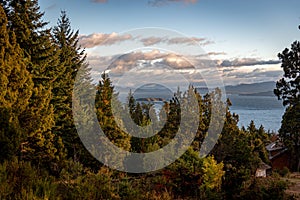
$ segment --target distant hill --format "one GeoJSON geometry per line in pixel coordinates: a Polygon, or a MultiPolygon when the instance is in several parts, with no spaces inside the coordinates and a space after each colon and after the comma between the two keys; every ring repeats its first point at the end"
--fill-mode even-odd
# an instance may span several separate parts
{"type": "MultiPolygon", "coordinates": [[[[273,91],[275,89],[276,85],[276,83],[272,81],[268,81],[270,82],[264,82],[247,84],[229,85],[225,86],[226,93],[229,94],[233,94],[249,96],[274,96],[273,91]]],[[[205,94],[209,91],[208,88],[202,87],[198,87],[200,88],[196,88],[199,93],[200,91],[200,94],[205,94]]]]}
{"type": "MultiPolygon", "coordinates": [[[[225,86],[226,93],[229,94],[233,94],[247,96],[274,96],[273,91],[277,83],[273,82],[261,82],[259,83],[232,85],[225,86]]],[[[169,89],[160,85],[156,84],[147,84],[137,89],[133,94],[134,98],[138,101],[147,101],[151,102],[160,101],[167,101],[173,98],[173,92],[169,89]]],[[[198,87],[197,90],[201,95],[205,95],[209,92],[208,88],[204,87],[198,87]]]]}
{"type": "Polygon", "coordinates": [[[276,83],[272,81],[273,82],[263,82],[259,83],[245,84],[233,85],[225,86],[226,92],[228,94],[238,94],[242,95],[261,96],[271,96],[275,87],[276,87],[276,83]]]}

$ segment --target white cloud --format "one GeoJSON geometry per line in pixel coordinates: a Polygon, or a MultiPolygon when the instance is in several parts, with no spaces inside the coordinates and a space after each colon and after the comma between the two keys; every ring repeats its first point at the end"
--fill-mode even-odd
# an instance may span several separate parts
{"type": "Polygon", "coordinates": [[[142,42],[144,46],[149,46],[161,43],[165,43],[169,45],[185,44],[186,45],[198,45],[205,46],[213,43],[212,41],[205,39],[207,38],[191,37],[177,37],[173,38],[159,37],[145,37],[147,38],[142,38],[140,41],[142,42]]]}
{"type": "Polygon", "coordinates": [[[154,36],[142,38],[141,36],[135,37],[130,34],[119,34],[114,32],[112,33],[95,33],[87,35],[80,35],[79,37],[79,41],[80,45],[86,48],[91,48],[99,46],[109,46],[118,44],[122,42],[129,41],[137,41],[138,38],[140,38],[138,41],[142,43],[143,46],[152,46],[158,44],[164,43],[168,45],[177,45],[181,44],[186,45],[197,45],[206,46],[206,45],[214,43],[214,42],[209,40],[205,38],[197,37],[177,37],[173,38],[161,37],[156,37],[154,36]]]}
{"type": "Polygon", "coordinates": [[[109,34],[101,33],[95,33],[88,35],[80,35],[79,37],[79,41],[80,45],[86,48],[92,48],[96,46],[107,46],[119,43],[124,41],[131,40],[134,38],[129,34],[120,35],[114,32],[109,34]]]}

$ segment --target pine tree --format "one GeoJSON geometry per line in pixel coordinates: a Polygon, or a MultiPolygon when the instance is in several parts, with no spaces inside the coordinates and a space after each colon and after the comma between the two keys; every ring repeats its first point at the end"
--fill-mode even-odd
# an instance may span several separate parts
{"type": "Polygon", "coordinates": [[[80,151],[85,151],[85,150],[77,134],[76,129],[74,125],[72,113],[72,96],[73,88],[75,80],[77,73],[80,68],[85,68],[83,70],[89,70],[88,66],[85,62],[85,58],[84,50],[81,49],[78,44],[78,31],[74,32],[71,28],[70,22],[67,16],[65,11],[62,11],[60,19],[58,20],[58,24],[53,29],[53,41],[55,45],[56,49],[59,54],[59,64],[57,67],[57,76],[56,80],[53,84],[53,97],[51,102],[54,106],[55,122],[55,128],[53,129],[54,133],[62,137],[63,141],[68,152],[68,156],[76,160],[79,159],[80,151]]]}
{"type": "Polygon", "coordinates": [[[9,25],[10,29],[16,33],[16,41],[24,52],[25,57],[27,61],[26,66],[27,69],[31,75],[34,83],[34,87],[32,91],[32,95],[29,101],[29,105],[24,113],[20,118],[20,125],[26,132],[26,136],[27,138],[22,150],[23,154],[22,158],[30,160],[37,164],[47,164],[57,162],[64,154],[63,145],[60,138],[52,133],[51,129],[54,127],[54,120],[53,107],[50,102],[52,95],[52,85],[56,78],[57,54],[51,42],[50,35],[50,29],[45,29],[46,23],[42,21],[43,13],[39,12],[38,0],[8,0],[9,10],[8,8],[9,25]]]}
{"type": "MultiPolygon", "coordinates": [[[[84,138],[92,143],[99,138],[95,134],[94,127],[96,126],[97,120],[95,121],[91,113],[95,113],[95,98],[94,94],[96,88],[91,79],[90,70],[88,64],[83,64],[76,76],[76,80],[74,84],[74,88],[72,98],[72,108],[74,119],[74,125],[76,125],[76,129],[79,133],[75,135],[67,135],[65,142],[69,139],[75,142],[72,144],[75,149],[69,150],[69,156],[74,159],[77,160],[85,166],[88,167],[94,171],[98,171],[101,165],[97,159],[86,150],[87,147],[90,151],[90,148],[86,146],[84,148],[78,137],[80,133],[80,139],[84,138]]],[[[65,145],[68,147],[68,144],[65,145]]],[[[72,133],[75,134],[75,132],[72,133]]]]}
{"type": "MultiPolygon", "coordinates": [[[[225,124],[218,142],[214,148],[211,153],[215,158],[218,162],[224,162],[225,178],[223,184],[223,188],[226,192],[229,199],[232,199],[234,195],[239,194],[242,189],[242,184],[246,181],[250,179],[250,177],[254,175],[259,163],[261,162],[260,154],[260,150],[261,144],[256,145],[255,138],[253,139],[252,135],[249,134],[249,132],[240,130],[237,125],[238,121],[238,117],[235,113],[231,114],[227,106],[225,124]]],[[[251,127],[255,127],[254,123],[251,127]]]]}
{"type": "Polygon", "coordinates": [[[112,112],[112,101],[117,99],[117,95],[114,90],[114,88],[107,74],[104,73],[102,76],[102,80],[98,82],[100,83],[98,84],[95,102],[96,109],[96,113],[101,127],[103,131],[110,140],[116,145],[125,150],[129,150],[130,148],[130,138],[124,131],[120,130],[120,128],[116,123],[115,118],[112,112]]]}
{"type": "MultiPolygon", "coordinates": [[[[114,90],[114,88],[107,74],[103,73],[102,78],[99,82],[95,99],[96,114],[101,128],[106,137],[118,148],[129,151],[130,147],[130,135],[126,134],[122,129],[117,123],[118,118],[114,115],[113,110],[112,104],[118,109],[123,109],[120,103],[117,99],[117,95],[114,90]]],[[[106,163],[108,161],[115,166],[124,167],[125,154],[122,160],[118,158],[113,156],[112,152],[114,151],[111,144],[105,142],[105,139],[101,136],[99,140],[103,141],[104,147],[101,148],[106,152],[101,152],[101,159],[104,159],[106,163]],[[108,157],[106,151],[112,156],[108,157]]],[[[117,156],[120,157],[120,155],[117,156]]]]}
{"type": "Polygon", "coordinates": [[[283,105],[287,107],[284,115],[282,118],[282,122],[279,134],[282,139],[287,147],[288,147],[291,159],[290,160],[290,164],[294,170],[300,171],[300,143],[299,145],[300,137],[300,120],[298,115],[300,104],[300,56],[300,41],[296,41],[291,44],[290,49],[286,48],[281,53],[277,54],[282,63],[281,67],[284,73],[282,78],[276,82],[276,89],[274,89],[274,93],[278,98],[282,100],[283,105]]]}
{"type": "Polygon", "coordinates": [[[7,29],[8,23],[6,15],[3,8],[0,3],[0,76],[0,128],[0,146],[1,152],[0,161],[11,158],[11,157],[20,155],[20,148],[24,138],[24,133],[19,124],[19,118],[26,109],[29,103],[29,99],[31,95],[33,84],[30,74],[26,69],[26,67],[22,51],[16,42],[16,39],[14,33],[7,29]]]}
{"type": "Polygon", "coordinates": [[[300,104],[295,104],[297,105],[290,106],[287,108],[282,118],[282,124],[280,129],[279,130],[279,135],[283,140],[284,144],[288,147],[291,159],[290,160],[290,166],[292,170],[299,171],[300,169],[300,117],[300,104]]]}

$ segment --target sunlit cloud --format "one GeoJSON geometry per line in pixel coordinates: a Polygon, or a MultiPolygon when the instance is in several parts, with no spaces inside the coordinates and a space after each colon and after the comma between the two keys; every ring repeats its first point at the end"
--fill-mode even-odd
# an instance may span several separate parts
{"type": "MultiPolygon", "coordinates": [[[[222,78],[226,84],[235,84],[251,82],[255,81],[259,82],[268,81],[275,81],[282,75],[282,71],[278,65],[278,61],[267,60],[267,61],[251,58],[241,58],[231,61],[220,59],[211,59],[210,56],[227,55],[225,52],[209,52],[205,54],[192,56],[193,55],[186,55],[184,56],[160,50],[147,50],[145,51],[136,51],[120,55],[108,56],[88,56],[88,60],[92,67],[95,74],[100,74],[104,71],[109,72],[110,76],[116,78],[121,77],[129,71],[134,75],[134,79],[140,76],[147,77],[164,74],[180,73],[194,84],[197,85],[205,83],[205,80],[218,80],[222,78]]],[[[176,80],[174,80],[174,85],[176,85],[176,80]]]]}
{"type": "Polygon", "coordinates": [[[128,41],[141,42],[142,45],[147,47],[152,46],[159,44],[174,45],[188,45],[186,46],[195,45],[206,46],[206,45],[214,43],[214,42],[207,39],[208,38],[194,37],[179,37],[169,38],[166,36],[162,37],[150,36],[151,37],[134,36],[130,34],[119,34],[114,32],[112,33],[95,33],[87,35],[80,35],[79,37],[79,41],[80,45],[86,48],[91,48],[99,46],[108,46],[120,44],[122,42],[128,41]]]}
{"type": "Polygon", "coordinates": [[[142,38],[140,41],[142,42],[144,46],[149,46],[161,43],[165,43],[169,45],[176,45],[180,44],[185,45],[199,45],[204,46],[215,43],[205,38],[191,37],[177,37],[173,38],[159,37],[148,37],[146,38],[142,38]]]}
{"type": "Polygon", "coordinates": [[[107,46],[120,43],[121,42],[129,40],[132,40],[133,38],[130,34],[126,34],[120,35],[114,32],[109,34],[101,33],[95,33],[88,35],[82,35],[79,37],[79,41],[80,45],[86,48],[92,48],[96,46],[107,46]]]}
{"type": "Polygon", "coordinates": [[[164,42],[165,41],[167,40],[165,38],[157,37],[147,37],[149,38],[144,38],[140,40],[143,44],[145,46],[149,46],[164,42]]]}
{"type": "Polygon", "coordinates": [[[198,43],[201,42],[206,41],[206,39],[204,38],[199,38],[193,37],[189,38],[185,37],[179,37],[175,38],[169,39],[167,43],[170,44],[181,44],[194,45],[197,41],[198,43]]]}

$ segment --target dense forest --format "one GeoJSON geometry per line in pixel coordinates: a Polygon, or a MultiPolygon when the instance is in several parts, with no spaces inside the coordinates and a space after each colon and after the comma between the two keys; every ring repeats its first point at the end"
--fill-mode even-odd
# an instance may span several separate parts
{"type": "MultiPolygon", "coordinates": [[[[162,119],[166,119],[166,123],[157,135],[149,138],[135,138],[126,133],[131,127],[120,128],[112,111],[111,102],[117,95],[112,82],[107,74],[103,74],[98,84],[94,85],[90,77],[91,70],[87,61],[85,51],[79,46],[79,31],[74,31],[66,12],[62,11],[56,26],[49,28],[48,23],[42,20],[43,16],[37,0],[9,0],[0,2],[0,133],[0,199],[282,199],[286,198],[284,191],[288,185],[276,173],[265,178],[255,178],[255,173],[260,163],[270,163],[265,146],[270,143],[271,134],[266,132],[263,127],[256,127],[252,121],[248,127],[238,128],[238,115],[229,112],[230,100],[222,104],[226,110],[223,129],[213,150],[204,159],[198,155],[204,139],[207,135],[211,116],[211,107],[212,103],[221,101],[221,92],[217,89],[209,94],[200,94],[191,86],[186,91],[175,93],[173,99],[163,105],[166,115],[158,116],[152,113],[151,104],[140,103],[135,100],[132,94],[128,94],[126,107],[117,101],[119,108],[129,112],[133,121],[140,126],[145,126],[151,123],[162,123],[162,119]],[[83,84],[79,87],[93,88],[97,91],[93,110],[96,114],[100,126],[107,137],[118,147],[131,152],[142,153],[154,151],[165,146],[175,137],[180,122],[180,102],[189,101],[191,94],[196,95],[199,113],[191,112],[187,114],[198,115],[200,120],[195,138],[192,144],[184,154],[172,164],[155,172],[134,174],[115,170],[105,166],[95,158],[86,150],[77,133],[72,111],[80,102],[72,99],[74,82],[79,70],[83,84]]],[[[290,106],[283,120],[290,120],[293,113],[290,106]]],[[[139,168],[148,165],[141,160],[139,168]]],[[[287,127],[282,127],[281,135],[283,136],[287,127]]]]}

